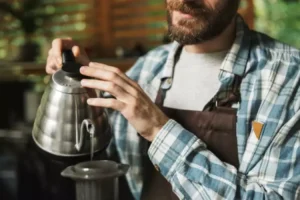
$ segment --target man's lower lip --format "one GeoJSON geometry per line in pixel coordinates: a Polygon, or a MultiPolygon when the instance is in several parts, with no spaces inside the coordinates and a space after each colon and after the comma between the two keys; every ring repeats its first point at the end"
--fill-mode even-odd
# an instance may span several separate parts
{"type": "Polygon", "coordinates": [[[192,15],[183,13],[179,11],[175,11],[173,12],[185,18],[192,18],[193,16],[192,15]]]}

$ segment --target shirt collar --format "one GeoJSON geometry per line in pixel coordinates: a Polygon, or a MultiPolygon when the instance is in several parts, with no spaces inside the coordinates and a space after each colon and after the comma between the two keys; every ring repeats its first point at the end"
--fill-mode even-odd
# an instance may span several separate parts
{"type": "MultiPolygon", "coordinates": [[[[236,21],[236,37],[233,44],[231,48],[227,54],[222,64],[220,69],[237,75],[239,76],[243,76],[245,71],[250,49],[250,31],[248,27],[241,16],[237,14],[236,21]]],[[[166,63],[163,70],[161,79],[165,79],[173,77],[173,72],[175,64],[175,55],[182,46],[178,42],[174,41],[172,44],[172,46],[167,58],[166,63]]]]}

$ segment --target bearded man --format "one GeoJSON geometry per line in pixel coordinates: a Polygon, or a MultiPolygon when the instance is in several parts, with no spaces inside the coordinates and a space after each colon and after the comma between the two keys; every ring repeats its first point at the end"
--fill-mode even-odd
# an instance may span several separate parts
{"type": "Polygon", "coordinates": [[[300,54],[299,50],[275,40],[263,34],[250,30],[237,12],[240,0],[166,0],[168,15],[169,33],[173,43],[155,48],[139,59],[133,67],[125,74],[115,67],[90,61],[83,49],[72,39],[55,39],[49,53],[46,71],[51,74],[61,67],[61,53],[63,48],[72,49],[79,62],[83,64],[81,74],[94,78],[82,80],[82,87],[98,89],[107,93],[106,98],[95,98],[87,100],[89,105],[109,108],[114,137],[107,152],[109,156],[118,158],[119,162],[126,163],[132,166],[126,176],[129,190],[134,199],[202,199],[206,200],[219,199],[300,199],[300,91],[299,87],[300,77],[300,54]]]}

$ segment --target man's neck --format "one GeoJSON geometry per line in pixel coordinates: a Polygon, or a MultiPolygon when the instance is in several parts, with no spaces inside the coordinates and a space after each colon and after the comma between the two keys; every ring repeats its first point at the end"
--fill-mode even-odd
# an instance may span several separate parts
{"type": "Polygon", "coordinates": [[[231,47],[234,41],[236,35],[235,34],[236,22],[235,17],[230,24],[220,35],[213,39],[199,44],[189,45],[185,45],[184,47],[187,52],[194,53],[209,53],[227,50],[231,47]]]}

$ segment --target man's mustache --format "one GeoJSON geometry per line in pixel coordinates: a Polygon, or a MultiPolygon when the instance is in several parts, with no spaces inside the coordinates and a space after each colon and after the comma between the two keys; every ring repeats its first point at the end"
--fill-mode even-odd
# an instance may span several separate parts
{"type": "Polygon", "coordinates": [[[171,11],[173,10],[181,12],[185,14],[188,14],[193,16],[197,16],[202,15],[209,12],[208,8],[202,3],[188,2],[174,1],[170,1],[172,2],[168,2],[167,7],[168,10],[171,11]]]}

